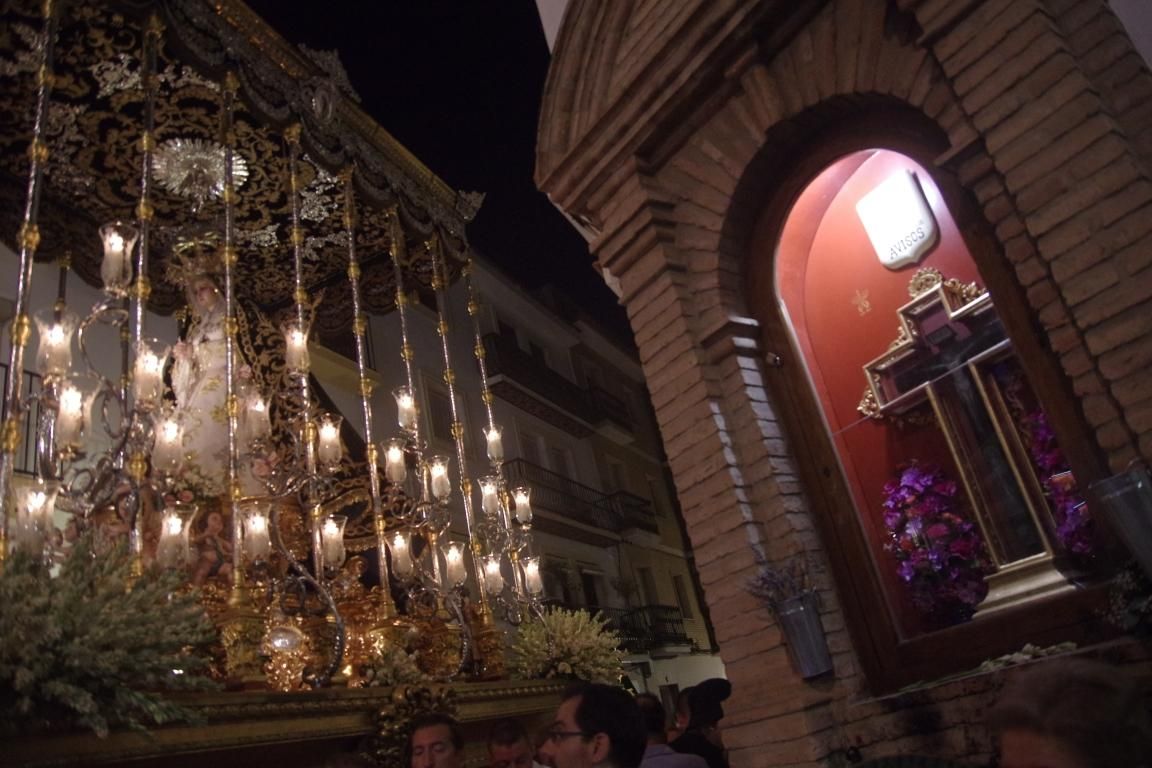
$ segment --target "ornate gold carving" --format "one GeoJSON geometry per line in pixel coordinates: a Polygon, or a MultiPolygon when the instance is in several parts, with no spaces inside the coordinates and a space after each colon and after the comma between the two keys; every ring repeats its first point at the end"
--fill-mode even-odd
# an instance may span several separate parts
{"type": "Polygon", "coordinates": [[[916,271],[910,281],[907,289],[910,297],[915,298],[922,294],[935,288],[940,285],[943,279],[942,275],[939,270],[931,267],[925,267],[916,271]]]}
{"type": "Polygon", "coordinates": [[[474,611],[470,619],[474,641],[473,653],[475,661],[474,675],[477,680],[493,680],[505,677],[507,673],[504,653],[505,649],[503,633],[496,628],[488,615],[474,611]]]}
{"type": "Polygon", "coordinates": [[[881,411],[874,392],[870,387],[865,391],[857,407],[857,411],[866,417],[879,420],[883,419],[883,415],[881,411]]]}
{"type": "Polygon", "coordinates": [[[261,650],[266,659],[263,666],[263,671],[270,686],[282,692],[289,692],[300,688],[310,652],[310,642],[308,636],[281,614],[273,620],[264,636],[261,646],[261,650]]]}
{"type": "Polygon", "coordinates": [[[253,612],[237,612],[229,614],[221,626],[220,637],[225,657],[225,670],[229,678],[243,680],[258,679],[263,672],[260,654],[264,632],[264,626],[260,616],[253,612]]]}

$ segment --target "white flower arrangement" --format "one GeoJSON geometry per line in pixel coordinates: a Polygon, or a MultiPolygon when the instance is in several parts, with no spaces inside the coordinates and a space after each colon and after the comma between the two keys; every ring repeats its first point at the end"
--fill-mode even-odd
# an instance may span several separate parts
{"type": "Polygon", "coordinates": [[[367,676],[368,686],[391,686],[399,684],[427,682],[432,679],[417,666],[416,654],[407,652],[404,648],[394,644],[376,641],[373,645],[373,653],[368,664],[369,670],[367,676]]]}
{"type": "Polygon", "coordinates": [[[518,676],[524,679],[573,678],[591,682],[618,683],[623,671],[622,663],[624,654],[618,647],[619,639],[616,632],[606,629],[606,620],[599,615],[593,616],[584,610],[571,611],[553,606],[545,610],[540,620],[527,622],[521,625],[512,647],[515,657],[514,668],[518,676]]]}

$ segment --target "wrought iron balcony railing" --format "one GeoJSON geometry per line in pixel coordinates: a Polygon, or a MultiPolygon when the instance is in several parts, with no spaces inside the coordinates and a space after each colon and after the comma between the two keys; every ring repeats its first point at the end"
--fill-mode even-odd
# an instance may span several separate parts
{"type": "Polygon", "coordinates": [[[659,648],[666,648],[691,645],[691,640],[685,631],[684,622],[679,608],[665,605],[649,605],[630,609],[601,609],[601,613],[608,619],[608,628],[617,632],[625,649],[633,653],[640,653],[659,648]]]}
{"type": "Polygon", "coordinates": [[[657,532],[656,520],[650,501],[626,492],[606,494],[563,475],[522,459],[516,459],[504,463],[507,482],[512,486],[523,484],[532,487],[532,503],[535,508],[549,511],[592,527],[617,533],[633,528],[657,532]]]}
{"type": "Polygon", "coordinates": [[[596,415],[585,390],[534,358],[518,346],[513,338],[495,333],[483,336],[487,367],[490,376],[504,375],[522,386],[543,397],[558,407],[588,424],[595,423],[596,415]]]}
{"type": "Polygon", "coordinates": [[[622,530],[634,528],[655,533],[658,529],[656,518],[650,501],[625,491],[618,491],[603,497],[599,504],[606,507],[612,511],[615,517],[621,521],[622,530]]]}
{"type": "Polygon", "coordinates": [[[520,348],[513,337],[492,332],[483,338],[489,375],[505,376],[589,425],[596,425],[607,420],[628,432],[634,432],[634,423],[624,402],[610,393],[596,386],[584,389],[553,370],[520,348]]]}

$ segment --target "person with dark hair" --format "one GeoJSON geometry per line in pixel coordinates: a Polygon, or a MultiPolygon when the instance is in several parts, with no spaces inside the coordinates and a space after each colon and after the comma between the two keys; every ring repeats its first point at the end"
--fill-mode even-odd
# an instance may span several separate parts
{"type": "Polygon", "coordinates": [[[489,731],[487,745],[490,768],[533,768],[536,764],[533,758],[534,749],[526,729],[519,721],[509,718],[495,722],[489,731]]]}
{"type": "Polygon", "coordinates": [[[705,760],[698,755],[678,753],[667,745],[666,724],[666,713],[659,698],[648,692],[636,696],[636,702],[639,708],[644,722],[647,738],[647,745],[639,768],[708,768],[705,760]]]}
{"type": "Polygon", "coordinates": [[[721,703],[729,697],[732,689],[729,681],[723,678],[710,678],[687,690],[689,715],[687,727],[680,736],[670,743],[672,749],[681,753],[697,755],[705,760],[709,768],[729,768],[719,724],[724,715],[721,703]]]}
{"type": "Polygon", "coordinates": [[[444,713],[428,713],[414,717],[411,723],[407,750],[410,768],[462,768],[464,741],[459,725],[455,719],[444,713]]]}
{"type": "Polygon", "coordinates": [[[989,723],[999,742],[1001,768],[1030,768],[1035,765],[1050,768],[1147,768],[1152,765],[1152,724],[1146,686],[1139,683],[1135,675],[1101,662],[1083,659],[1058,659],[1039,663],[1022,671],[1010,680],[989,714],[989,723]]]}
{"type": "Polygon", "coordinates": [[[639,708],[631,696],[621,688],[600,684],[584,683],[568,689],[565,694],[539,753],[541,761],[555,768],[638,768],[645,749],[645,731],[639,708]]]}

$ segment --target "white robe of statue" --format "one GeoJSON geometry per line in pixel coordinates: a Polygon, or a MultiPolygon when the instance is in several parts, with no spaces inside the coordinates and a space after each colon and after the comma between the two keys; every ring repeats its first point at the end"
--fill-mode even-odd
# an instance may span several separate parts
{"type": "MultiPolygon", "coordinates": [[[[207,276],[192,278],[187,288],[192,321],[184,339],[174,347],[171,375],[172,388],[183,423],[185,458],[176,486],[176,491],[189,491],[196,500],[225,495],[225,480],[228,461],[228,422],[226,404],[226,372],[225,305],[217,285],[207,276]]],[[[257,495],[264,490],[242,461],[238,469],[242,494],[257,495]]],[[[236,370],[240,373],[243,365],[237,351],[235,359],[236,370]]]]}

